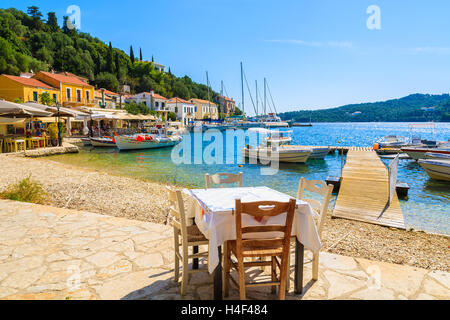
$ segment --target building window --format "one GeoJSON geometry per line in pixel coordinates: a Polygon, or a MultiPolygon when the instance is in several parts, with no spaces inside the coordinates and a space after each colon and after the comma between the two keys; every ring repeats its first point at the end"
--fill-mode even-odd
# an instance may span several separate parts
{"type": "Polygon", "coordinates": [[[88,102],[89,104],[90,98],[90,91],[86,90],[86,102],[88,102]]]}
{"type": "Polygon", "coordinates": [[[155,101],[155,107],[158,107],[159,106],[159,102],[155,101]]]}
{"type": "Polygon", "coordinates": [[[175,113],[178,113],[178,107],[175,107],[175,113]]]}
{"type": "Polygon", "coordinates": [[[57,100],[57,94],[53,94],[53,100],[56,104],[57,100]]]}
{"type": "Polygon", "coordinates": [[[66,88],[66,100],[71,101],[71,90],[70,88],[66,88]]]}
{"type": "Polygon", "coordinates": [[[82,94],[81,90],[78,90],[77,88],[76,93],[76,100],[77,102],[81,102],[82,100],[82,94]]]}
{"type": "Polygon", "coordinates": [[[165,103],[163,101],[161,104],[162,108],[166,107],[165,106],[165,103]]]}
{"type": "Polygon", "coordinates": [[[38,102],[38,92],[34,91],[33,94],[33,100],[34,102],[38,102]]]}
{"type": "Polygon", "coordinates": [[[195,112],[197,112],[197,107],[195,107],[195,112]]]}

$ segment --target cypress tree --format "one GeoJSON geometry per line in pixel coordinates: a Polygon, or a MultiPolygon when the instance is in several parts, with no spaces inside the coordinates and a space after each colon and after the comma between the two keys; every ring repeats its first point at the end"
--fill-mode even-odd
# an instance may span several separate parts
{"type": "Polygon", "coordinates": [[[154,58],[152,54],[152,62],[154,62],[154,58]]]}
{"type": "Polygon", "coordinates": [[[140,61],[143,61],[142,51],[140,47],[140,61]]]}
{"type": "Polygon", "coordinates": [[[134,64],[135,60],[134,54],[132,46],[130,46],[130,55],[131,63],[134,64]]]}
{"type": "Polygon", "coordinates": [[[119,55],[117,52],[115,56],[115,60],[116,74],[118,80],[120,77],[120,68],[119,59],[119,55]]]}
{"type": "Polygon", "coordinates": [[[111,42],[109,42],[109,49],[107,55],[107,68],[108,72],[113,73],[114,73],[114,67],[113,56],[113,52],[111,42]]]}

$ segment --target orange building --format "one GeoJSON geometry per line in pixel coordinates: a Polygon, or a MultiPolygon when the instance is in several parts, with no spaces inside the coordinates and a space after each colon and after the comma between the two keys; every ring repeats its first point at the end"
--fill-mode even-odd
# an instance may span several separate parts
{"type": "Polygon", "coordinates": [[[59,101],[62,101],[62,105],[66,107],[76,107],[83,106],[94,107],[94,87],[86,82],[80,79],[80,77],[67,73],[54,73],[41,71],[32,78],[39,80],[59,89],[59,101]]]}
{"type": "Polygon", "coordinates": [[[52,87],[52,86],[36,79],[32,78],[26,78],[17,76],[2,74],[0,77],[0,99],[4,99],[10,101],[15,101],[19,99],[25,102],[31,101],[40,103],[40,95],[45,92],[48,92],[51,98],[53,98],[55,102],[60,102],[60,92],[59,88],[52,87]]]}

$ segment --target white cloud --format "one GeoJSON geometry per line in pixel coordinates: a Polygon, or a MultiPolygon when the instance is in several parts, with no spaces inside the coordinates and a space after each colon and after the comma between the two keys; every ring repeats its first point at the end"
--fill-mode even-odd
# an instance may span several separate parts
{"type": "Polygon", "coordinates": [[[413,48],[409,50],[411,53],[418,54],[425,54],[444,55],[449,55],[450,53],[450,47],[437,47],[428,46],[424,47],[419,47],[413,48]]]}
{"type": "Polygon", "coordinates": [[[265,40],[265,42],[278,43],[291,44],[320,48],[349,48],[353,47],[353,43],[346,41],[330,41],[326,42],[312,41],[307,41],[295,39],[274,39],[272,40],[265,40]]]}

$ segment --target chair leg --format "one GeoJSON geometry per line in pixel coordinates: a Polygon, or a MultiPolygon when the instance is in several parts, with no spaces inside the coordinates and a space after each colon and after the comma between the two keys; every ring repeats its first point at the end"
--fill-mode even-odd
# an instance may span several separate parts
{"type": "Polygon", "coordinates": [[[290,287],[290,269],[291,251],[291,247],[289,244],[289,251],[287,257],[287,269],[286,286],[286,291],[289,291],[290,287]]]}
{"type": "Polygon", "coordinates": [[[230,262],[231,257],[229,245],[228,245],[226,241],[223,246],[224,247],[223,264],[223,288],[224,296],[227,297],[229,296],[229,280],[230,282],[229,276],[230,278],[231,260],[230,262]]]}
{"type": "Polygon", "coordinates": [[[238,257],[238,264],[239,282],[239,288],[240,298],[241,300],[245,300],[246,299],[245,278],[245,273],[244,266],[243,257],[238,257]]]}
{"type": "Polygon", "coordinates": [[[189,279],[188,260],[188,249],[187,245],[183,244],[183,248],[182,263],[183,264],[182,271],[182,279],[181,294],[182,296],[185,295],[189,279]]]}
{"type": "Polygon", "coordinates": [[[174,235],[174,263],[175,261],[174,270],[174,280],[177,284],[179,280],[179,271],[180,263],[178,255],[179,251],[179,236],[178,229],[174,227],[173,229],[174,235]]]}
{"type": "Polygon", "coordinates": [[[288,267],[287,260],[288,260],[286,255],[285,257],[281,258],[280,278],[280,286],[278,294],[278,299],[281,300],[285,300],[286,288],[286,279],[288,267]]]}
{"type": "Polygon", "coordinates": [[[312,269],[312,279],[314,280],[318,280],[318,276],[319,262],[319,255],[320,254],[317,253],[313,254],[312,269]]]}
{"type": "MultiPolygon", "coordinates": [[[[272,259],[271,262],[271,281],[273,281],[273,282],[277,280],[276,273],[276,263],[275,259],[276,259],[274,256],[270,258],[272,259]]],[[[276,293],[276,285],[272,285],[274,286],[271,286],[271,293],[274,294],[276,293]]]]}

